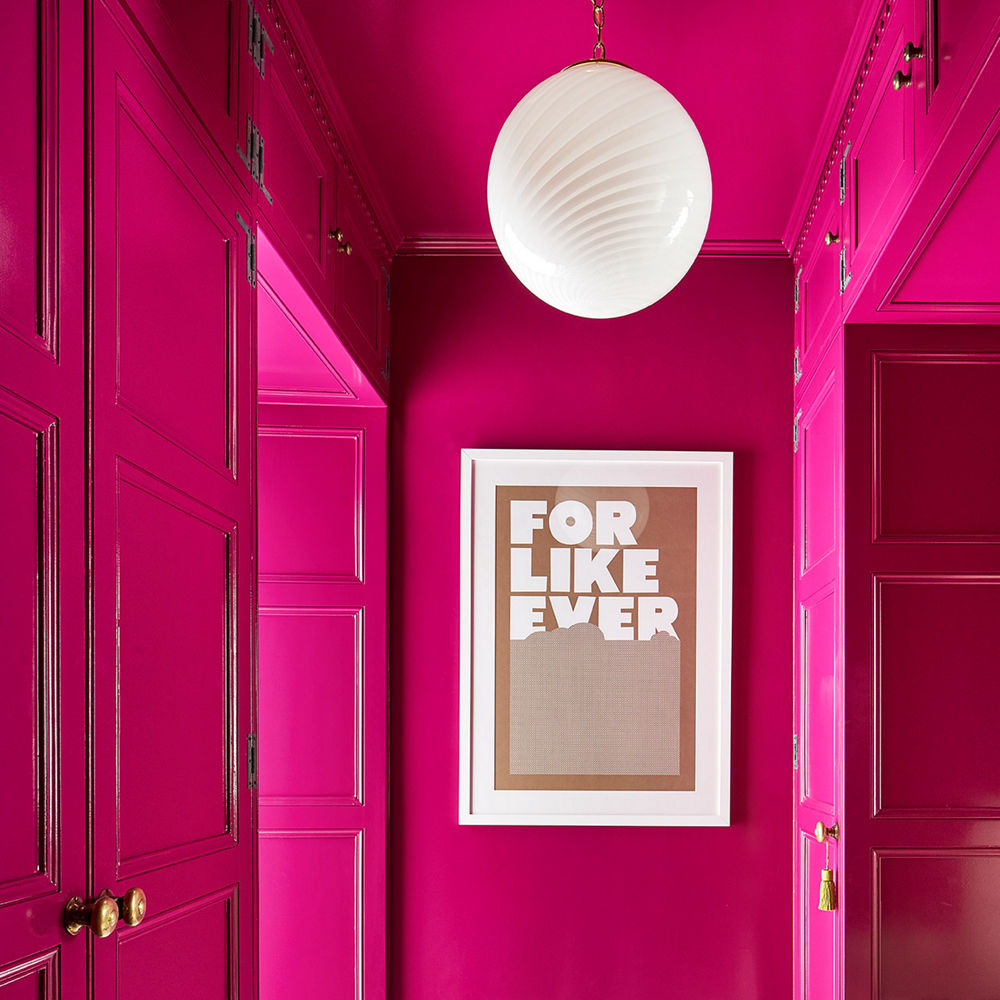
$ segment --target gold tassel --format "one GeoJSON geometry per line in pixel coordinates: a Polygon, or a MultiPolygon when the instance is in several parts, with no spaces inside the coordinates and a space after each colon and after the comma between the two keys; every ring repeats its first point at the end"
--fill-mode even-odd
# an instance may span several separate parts
{"type": "Polygon", "coordinates": [[[828,867],[821,870],[821,878],[820,895],[818,907],[819,911],[833,911],[837,909],[838,902],[837,897],[837,887],[834,881],[834,872],[828,867]]]}

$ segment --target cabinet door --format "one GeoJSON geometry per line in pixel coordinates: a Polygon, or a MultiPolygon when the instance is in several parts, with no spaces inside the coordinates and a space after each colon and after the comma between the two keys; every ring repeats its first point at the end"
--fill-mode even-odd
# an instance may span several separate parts
{"type": "MultiPolygon", "coordinates": [[[[831,826],[841,820],[842,711],[841,575],[843,500],[843,425],[842,327],[819,366],[806,383],[797,405],[794,474],[795,556],[794,693],[797,758],[794,800],[795,821],[794,874],[795,1000],[835,1000],[839,995],[841,936],[840,914],[818,910],[821,872],[827,861],[827,845],[815,841],[816,822],[831,826]]],[[[837,843],[831,843],[828,867],[838,872],[837,843]]]]}
{"type": "Polygon", "coordinates": [[[301,85],[298,75],[282,46],[278,46],[260,90],[260,130],[264,146],[261,192],[258,196],[259,211],[268,231],[275,238],[285,260],[319,300],[326,298],[326,280],[329,239],[327,222],[336,212],[337,171],[331,152],[301,85]]]}
{"type": "Polygon", "coordinates": [[[922,72],[920,59],[906,63],[903,57],[905,45],[913,40],[913,12],[908,3],[896,7],[880,45],[862,100],[867,107],[852,148],[851,190],[853,251],[852,268],[860,278],[882,247],[898,210],[914,181],[915,167],[914,117],[916,82],[922,72]],[[893,82],[897,74],[902,75],[904,85],[897,88],[893,82]],[[907,86],[906,74],[913,74],[907,86]]]}
{"type": "Polygon", "coordinates": [[[253,67],[248,48],[248,24],[251,7],[247,0],[201,0],[197,4],[185,0],[121,0],[149,44],[190,104],[195,114],[222,154],[237,172],[245,186],[250,187],[251,179],[239,156],[238,149],[246,150],[246,121],[250,106],[253,67]]]}
{"type": "Polygon", "coordinates": [[[0,45],[0,85],[4,91],[4,141],[0,169],[0,522],[3,532],[0,560],[0,987],[3,1000],[23,997],[76,1000],[85,995],[89,931],[72,938],[62,930],[62,909],[71,896],[86,896],[84,679],[86,670],[85,623],[83,324],[83,101],[83,4],[68,4],[57,20],[54,3],[7,3],[0,45]]]}
{"type": "Polygon", "coordinates": [[[940,135],[951,121],[975,76],[996,40],[1000,25],[1000,8],[994,0],[927,0],[926,27],[920,40],[923,52],[922,93],[918,100],[917,133],[919,159],[921,164],[934,154],[940,135]]]}
{"type": "Polygon", "coordinates": [[[91,345],[91,511],[92,664],[89,748],[92,773],[92,860],[94,885],[120,894],[136,885],[148,896],[148,913],[140,926],[118,928],[116,941],[93,949],[95,996],[230,1000],[252,996],[254,956],[253,885],[254,820],[244,763],[252,708],[252,562],[255,532],[251,495],[253,441],[251,303],[242,220],[253,219],[232,174],[210,158],[178,92],[154,78],[141,51],[123,34],[102,3],[95,3],[93,30],[93,168],[92,215],[94,287],[91,345]]]}
{"type": "Polygon", "coordinates": [[[825,346],[840,323],[842,293],[842,270],[845,258],[840,252],[845,248],[847,239],[842,226],[838,181],[833,177],[828,183],[818,206],[801,261],[802,270],[798,280],[798,311],[796,317],[796,347],[799,353],[799,364],[804,376],[810,375],[820,360],[825,346]]]}
{"type": "Polygon", "coordinates": [[[369,357],[374,371],[382,370],[384,349],[382,323],[385,300],[384,274],[377,260],[372,227],[351,180],[342,172],[334,229],[343,233],[343,241],[336,246],[333,262],[335,297],[335,317],[341,333],[361,355],[369,357]],[[345,252],[349,244],[352,253],[345,252]]]}

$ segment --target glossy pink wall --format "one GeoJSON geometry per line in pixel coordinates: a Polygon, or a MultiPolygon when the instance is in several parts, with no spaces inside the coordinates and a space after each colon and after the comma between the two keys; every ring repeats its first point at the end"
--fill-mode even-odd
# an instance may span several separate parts
{"type": "Polygon", "coordinates": [[[792,280],[787,262],[702,260],[666,299],[640,315],[602,323],[568,317],[545,306],[522,289],[499,258],[399,258],[393,271],[392,395],[391,774],[390,964],[393,997],[409,1000],[590,1000],[670,998],[709,1000],[772,1000],[791,994],[789,767],[791,751],[790,651],[792,280]],[[457,824],[458,686],[459,451],[461,447],[733,449],[735,457],[732,827],[721,829],[536,828],[462,827],[457,824]]]}

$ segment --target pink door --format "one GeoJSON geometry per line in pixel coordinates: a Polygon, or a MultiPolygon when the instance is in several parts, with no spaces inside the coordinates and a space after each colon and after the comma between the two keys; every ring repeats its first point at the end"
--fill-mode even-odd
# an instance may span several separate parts
{"type": "Polygon", "coordinates": [[[83,58],[83,5],[67,5],[57,20],[54,3],[6,4],[0,48],[0,87],[3,93],[4,145],[0,166],[0,378],[0,656],[0,999],[84,997],[88,934],[71,937],[62,930],[62,911],[67,898],[87,895],[85,860],[85,758],[84,725],[85,625],[83,329],[82,103],[78,100],[83,58]]]}
{"type": "Polygon", "coordinates": [[[822,869],[839,870],[839,842],[834,838],[817,841],[816,824],[833,827],[840,819],[841,672],[841,573],[843,433],[842,329],[816,368],[800,387],[795,418],[795,712],[793,753],[796,759],[795,782],[794,911],[795,997],[799,1000],[833,1000],[840,995],[840,912],[819,910],[822,869]]]}
{"type": "Polygon", "coordinates": [[[849,326],[846,341],[845,674],[845,826],[843,859],[846,941],[845,994],[846,998],[994,1000],[1000,981],[996,901],[1000,895],[1000,746],[996,736],[997,670],[996,633],[1000,604],[1000,326],[849,326]]]}
{"type": "Polygon", "coordinates": [[[216,161],[212,145],[172,81],[162,76],[119,7],[97,2],[93,14],[92,226],[94,282],[91,332],[91,619],[89,743],[92,805],[91,891],[143,889],[149,911],[139,926],[121,926],[111,940],[94,942],[92,965],[96,997],[247,999],[253,992],[253,852],[255,833],[247,766],[247,742],[252,720],[252,606],[254,531],[251,485],[253,446],[251,295],[243,221],[251,218],[242,187],[225,164],[216,161]]]}
{"type": "Polygon", "coordinates": [[[259,383],[261,399],[258,432],[260,845],[259,849],[261,993],[263,1000],[318,996],[339,1000],[379,1000],[385,996],[387,694],[386,681],[386,409],[307,295],[262,238],[258,290],[259,383]],[[295,895],[294,919],[289,919],[288,894],[295,895]]]}

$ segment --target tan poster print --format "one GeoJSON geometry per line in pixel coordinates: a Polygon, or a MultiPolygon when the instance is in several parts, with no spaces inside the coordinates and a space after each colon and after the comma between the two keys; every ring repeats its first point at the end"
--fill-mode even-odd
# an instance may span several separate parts
{"type": "Polygon", "coordinates": [[[497,486],[496,503],[495,788],[505,790],[692,790],[695,786],[696,589],[697,585],[697,489],[693,487],[643,487],[497,486]]]}

